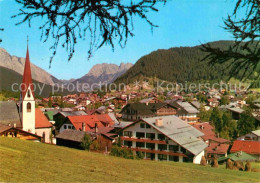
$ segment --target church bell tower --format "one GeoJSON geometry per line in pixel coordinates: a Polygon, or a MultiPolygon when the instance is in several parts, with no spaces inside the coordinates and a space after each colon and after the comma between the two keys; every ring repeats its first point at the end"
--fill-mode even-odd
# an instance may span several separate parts
{"type": "Polygon", "coordinates": [[[19,104],[20,104],[19,111],[22,123],[22,129],[25,131],[32,132],[30,133],[35,133],[35,105],[34,90],[34,86],[32,82],[31,70],[30,63],[29,55],[28,40],[27,41],[27,49],[25,65],[24,70],[23,79],[21,85],[20,101],[19,104]]]}

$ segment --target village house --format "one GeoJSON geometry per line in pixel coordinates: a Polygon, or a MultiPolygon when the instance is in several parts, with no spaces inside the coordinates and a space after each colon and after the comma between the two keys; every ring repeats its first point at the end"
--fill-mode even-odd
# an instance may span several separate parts
{"type": "Polygon", "coordinates": [[[175,107],[169,104],[165,103],[129,103],[124,107],[120,113],[122,114],[122,119],[125,120],[129,121],[133,121],[144,118],[158,116],[172,115],[176,115],[178,109],[175,107]]]}
{"type": "Polygon", "coordinates": [[[111,151],[113,140],[114,142],[114,139],[102,134],[103,133],[96,133],[90,132],[74,130],[72,130],[68,129],[64,131],[56,136],[57,145],[69,147],[73,148],[82,149],[81,145],[82,141],[82,140],[86,134],[90,136],[92,141],[92,145],[90,146],[90,150],[100,151],[104,152],[108,152],[111,151]],[[98,146],[99,147],[94,147],[95,142],[98,146]]]}
{"type": "Polygon", "coordinates": [[[252,141],[260,141],[260,130],[256,130],[254,131],[253,131],[245,135],[238,137],[237,140],[241,140],[252,141]]]}
{"type": "Polygon", "coordinates": [[[259,160],[260,156],[260,141],[249,141],[241,140],[238,140],[234,141],[231,149],[230,152],[233,153],[242,151],[247,153],[248,154],[256,156],[259,160]]]}
{"type": "Polygon", "coordinates": [[[169,161],[184,162],[191,162],[199,164],[203,155],[204,157],[204,150],[208,145],[198,138],[204,134],[202,133],[180,119],[175,116],[161,116],[159,117],[144,118],[132,123],[125,127],[121,131],[121,137],[122,143],[124,148],[128,148],[134,151],[134,153],[138,152],[142,152],[144,155],[144,159],[153,160],[169,161]]]}
{"type": "Polygon", "coordinates": [[[139,101],[139,103],[145,103],[143,104],[152,103],[159,103],[163,102],[159,100],[155,97],[150,97],[152,98],[146,98],[139,101]]]}
{"type": "Polygon", "coordinates": [[[82,115],[76,116],[78,115],[71,116],[67,116],[64,120],[59,130],[60,133],[67,129],[80,130],[82,131],[84,126],[84,131],[90,131],[93,129],[104,127],[111,127],[114,123],[114,121],[112,120],[108,114],[102,114],[98,115],[82,115]]]}
{"type": "Polygon", "coordinates": [[[181,119],[189,123],[194,123],[198,122],[199,118],[197,115],[198,115],[199,111],[193,106],[188,102],[174,101],[176,102],[169,103],[173,106],[174,106],[179,109],[176,115],[177,116],[181,119]]]}
{"type": "Polygon", "coordinates": [[[207,148],[206,147],[205,154],[207,156],[205,156],[208,161],[209,164],[212,163],[215,158],[217,158],[217,159],[221,157],[227,157],[228,152],[230,145],[228,144],[223,144],[212,142],[211,142],[207,148]]]}

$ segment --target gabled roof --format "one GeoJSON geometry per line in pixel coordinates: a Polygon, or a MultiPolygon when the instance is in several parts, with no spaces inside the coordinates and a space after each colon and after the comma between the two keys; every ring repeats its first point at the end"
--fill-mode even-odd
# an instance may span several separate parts
{"type": "Polygon", "coordinates": [[[30,87],[33,97],[34,97],[34,87],[32,81],[31,71],[29,55],[29,50],[27,45],[27,48],[26,59],[25,64],[23,78],[21,86],[21,91],[22,89],[21,94],[23,100],[24,98],[29,87],[30,87]]]}
{"type": "Polygon", "coordinates": [[[260,135],[260,130],[254,130],[256,131],[252,131],[252,133],[259,137],[260,135]]]}
{"type": "Polygon", "coordinates": [[[228,159],[230,159],[234,161],[241,161],[252,160],[256,160],[257,158],[255,156],[248,154],[244,152],[235,152],[237,153],[232,153],[228,155],[226,156],[228,157],[223,157],[225,156],[218,158],[218,161],[224,161],[228,159]]]}
{"type": "Polygon", "coordinates": [[[190,125],[184,122],[184,121],[173,115],[169,116],[165,116],[148,118],[144,118],[129,125],[122,129],[127,129],[128,127],[133,125],[141,121],[143,121],[147,123],[153,127],[155,129],[162,133],[170,139],[186,149],[193,154],[196,155],[203,151],[207,146],[208,145],[198,138],[199,137],[204,135],[204,134],[194,128],[190,125]],[[159,127],[155,125],[155,123],[157,119],[162,119],[163,121],[163,125],[159,127]]]}
{"type": "Polygon", "coordinates": [[[93,139],[94,137],[92,136],[94,135],[89,132],[74,130],[66,129],[68,130],[65,130],[56,136],[56,138],[61,139],[68,140],[76,142],[81,142],[83,138],[86,135],[84,134],[89,134],[93,139]]]}
{"type": "Polygon", "coordinates": [[[59,114],[63,115],[65,117],[72,116],[76,116],[85,115],[87,114],[83,111],[61,111],[59,112],[55,115],[59,114]]]}
{"type": "Polygon", "coordinates": [[[22,126],[18,110],[17,104],[13,101],[0,101],[0,123],[6,125],[11,124],[12,127],[15,123],[17,127],[22,127],[22,126]]]}
{"type": "Polygon", "coordinates": [[[110,118],[108,114],[102,114],[100,115],[87,115],[73,116],[69,116],[67,117],[71,123],[72,123],[76,130],[82,130],[82,123],[86,123],[85,124],[86,131],[90,131],[91,129],[95,128],[95,124],[97,124],[98,129],[99,128],[107,126],[107,125],[112,126],[114,123],[112,119],[110,118]]]}
{"type": "Polygon", "coordinates": [[[231,153],[234,152],[242,151],[247,153],[250,154],[256,154],[260,155],[260,141],[247,141],[237,140],[235,141],[234,141],[233,145],[230,151],[231,153]]]}
{"type": "Polygon", "coordinates": [[[41,108],[35,108],[35,128],[51,128],[52,126],[52,125],[48,120],[46,116],[44,114],[40,109],[41,108]]]}
{"type": "Polygon", "coordinates": [[[229,144],[224,144],[214,143],[210,143],[210,145],[206,148],[206,152],[212,154],[226,154],[229,148],[229,144]]]}
{"type": "Polygon", "coordinates": [[[178,106],[179,105],[187,111],[187,113],[192,114],[200,113],[199,112],[199,111],[189,103],[187,102],[177,102],[178,106]]]}

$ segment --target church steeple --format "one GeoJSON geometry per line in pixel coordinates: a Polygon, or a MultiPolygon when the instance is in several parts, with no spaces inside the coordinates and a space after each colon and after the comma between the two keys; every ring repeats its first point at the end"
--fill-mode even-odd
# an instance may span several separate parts
{"type": "Polygon", "coordinates": [[[29,55],[28,41],[28,37],[27,40],[27,48],[26,59],[24,68],[23,81],[22,79],[21,89],[20,108],[19,108],[22,124],[23,130],[28,131],[32,133],[35,133],[35,105],[34,90],[34,86],[32,82],[32,78],[31,71],[29,55]]]}
{"type": "Polygon", "coordinates": [[[22,99],[24,99],[24,98],[29,87],[30,87],[30,88],[32,92],[33,98],[34,96],[34,87],[32,83],[31,69],[30,64],[29,52],[28,41],[28,36],[27,39],[27,49],[25,65],[24,70],[23,78],[21,87],[22,91],[21,90],[22,94],[21,92],[22,96],[22,99]]]}

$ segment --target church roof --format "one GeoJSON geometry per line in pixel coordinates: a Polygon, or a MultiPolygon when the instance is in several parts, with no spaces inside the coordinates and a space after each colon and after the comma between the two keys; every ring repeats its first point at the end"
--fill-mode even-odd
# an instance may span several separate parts
{"type": "Polygon", "coordinates": [[[49,122],[47,118],[44,114],[40,109],[41,108],[35,108],[35,128],[48,128],[52,127],[51,123],[49,122]]]}
{"type": "Polygon", "coordinates": [[[26,59],[25,64],[23,78],[21,86],[22,92],[21,90],[22,98],[23,100],[29,87],[31,88],[32,94],[34,97],[34,87],[32,83],[31,69],[30,65],[29,52],[28,45],[27,48],[26,59]]]}

